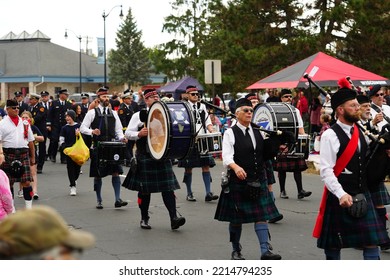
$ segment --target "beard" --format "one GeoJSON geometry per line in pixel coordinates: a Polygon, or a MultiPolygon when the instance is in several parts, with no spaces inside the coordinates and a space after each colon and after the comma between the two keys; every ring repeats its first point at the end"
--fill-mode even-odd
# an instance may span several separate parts
{"type": "Polygon", "coordinates": [[[360,118],[359,117],[359,112],[358,112],[354,114],[350,114],[349,112],[345,111],[344,116],[345,120],[349,122],[353,123],[357,122],[360,118]]]}

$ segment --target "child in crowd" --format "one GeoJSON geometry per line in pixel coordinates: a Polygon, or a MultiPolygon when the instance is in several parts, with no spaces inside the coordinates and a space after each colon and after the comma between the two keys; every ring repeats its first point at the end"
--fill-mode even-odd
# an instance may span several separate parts
{"type": "Polygon", "coordinates": [[[8,177],[4,171],[0,169],[0,222],[6,217],[14,211],[14,207],[13,200],[8,177]]]}

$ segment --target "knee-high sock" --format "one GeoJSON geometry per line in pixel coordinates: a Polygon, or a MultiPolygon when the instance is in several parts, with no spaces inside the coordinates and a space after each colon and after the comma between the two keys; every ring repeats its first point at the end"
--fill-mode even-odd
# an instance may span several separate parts
{"type": "Polygon", "coordinates": [[[138,203],[141,213],[141,219],[147,221],[149,220],[148,210],[149,208],[151,198],[151,194],[149,193],[143,194],[139,192],[138,193],[138,203]]]}
{"type": "Polygon", "coordinates": [[[294,174],[294,179],[296,183],[298,193],[303,190],[302,183],[302,173],[300,171],[296,171],[292,174],[294,174]]]}
{"type": "Polygon", "coordinates": [[[101,192],[102,184],[102,179],[98,177],[95,177],[94,180],[94,190],[96,193],[97,200],[98,202],[102,202],[101,192]]]}
{"type": "Polygon", "coordinates": [[[280,189],[281,192],[285,191],[285,186],[286,176],[286,172],[284,171],[279,171],[278,174],[280,189]]]}
{"type": "Polygon", "coordinates": [[[260,245],[261,254],[263,254],[269,250],[269,245],[268,240],[269,242],[269,237],[268,224],[264,223],[255,223],[254,226],[255,231],[259,241],[260,245]]]}
{"type": "Polygon", "coordinates": [[[204,182],[206,194],[210,193],[211,191],[211,176],[210,172],[202,172],[203,182],[204,182]]]}
{"type": "Polygon", "coordinates": [[[340,260],[341,258],[340,249],[325,249],[324,252],[325,252],[326,260],[340,260]]]}
{"type": "Polygon", "coordinates": [[[170,218],[172,221],[172,219],[177,217],[176,212],[176,203],[175,196],[173,191],[168,191],[160,193],[162,194],[163,201],[169,213],[170,218]]]}
{"type": "Polygon", "coordinates": [[[32,187],[30,186],[26,187],[23,187],[23,194],[24,200],[29,201],[33,200],[32,199],[32,187]]]}
{"type": "Polygon", "coordinates": [[[241,252],[240,240],[242,229],[242,224],[235,224],[229,223],[229,229],[230,241],[232,244],[233,251],[241,252]]]}
{"type": "Polygon", "coordinates": [[[192,186],[192,173],[186,173],[185,171],[183,181],[186,185],[187,191],[187,195],[191,195],[192,193],[192,189],[191,184],[192,186]]]}
{"type": "Polygon", "coordinates": [[[379,248],[377,247],[375,248],[364,248],[363,253],[364,260],[380,260],[379,248]]]}
{"type": "Polygon", "coordinates": [[[121,184],[120,177],[118,176],[112,176],[112,185],[114,189],[115,197],[115,201],[119,200],[120,198],[120,190],[121,184]]]}

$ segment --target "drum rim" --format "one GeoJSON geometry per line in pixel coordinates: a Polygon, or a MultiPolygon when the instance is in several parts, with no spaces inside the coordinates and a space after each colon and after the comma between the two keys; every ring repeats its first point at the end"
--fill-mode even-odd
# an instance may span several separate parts
{"type": "Polygon", "coordinates": [[[151,150],[151,144],[149,129],[149,124],[148,127],[148,132],[147,141],[148,147],[150,154],[153,158],[157,160],[161,159],[165,157],[168,151],[167,147],[169,147],[170,139],[169,134],[170,136],[171,129],[171,125],[168,121],[168,115],[169,113],[167,107],[165,103],[161,101],[155,101],[150,107],[148,111],[147,122],[148,125],[150,120],[151,115],[154,110],[154,106],[155,107],[159,105],[162,107],[163,111],[164,112],[162,112],[166,122],[165,121],[166,126],[165,137],[165,141],[163,149],[163,153],[155,153],[157,152],[151,150]],[[157,154],[162,156],[158,157],[157,154]]]}

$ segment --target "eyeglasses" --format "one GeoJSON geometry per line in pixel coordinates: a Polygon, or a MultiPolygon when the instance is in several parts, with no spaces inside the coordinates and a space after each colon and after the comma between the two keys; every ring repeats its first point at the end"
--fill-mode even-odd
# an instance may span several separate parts
{"type": "Polygon", "coordinates": [[[283,98],[292,98],[292,95],[285,95],[283,96],[281,97],[283,98]]]}
{"type": "Polygon", "coordinates": [[[14,110],[19,110],[19,107],[17,106],[10,106],[12,107],[8,107],[14,110]]]}
{"type": "Polygon", "coordinates": [[[253,111],[255,110],[251,109],[246,108],[246,109],[239,110],[245,113],[249,113],[247,112],[253,113],[253,111]]]}
{"type": "Polygon", "coordinates": [[[191,96],[199,96],[199,93],[190,93],[191,96]]]}
{"type": "Polygon", "coordinates": [[[383,96],[384,96],[384,93],[376,93],[375,95],[376,97],[383,96]]]}

